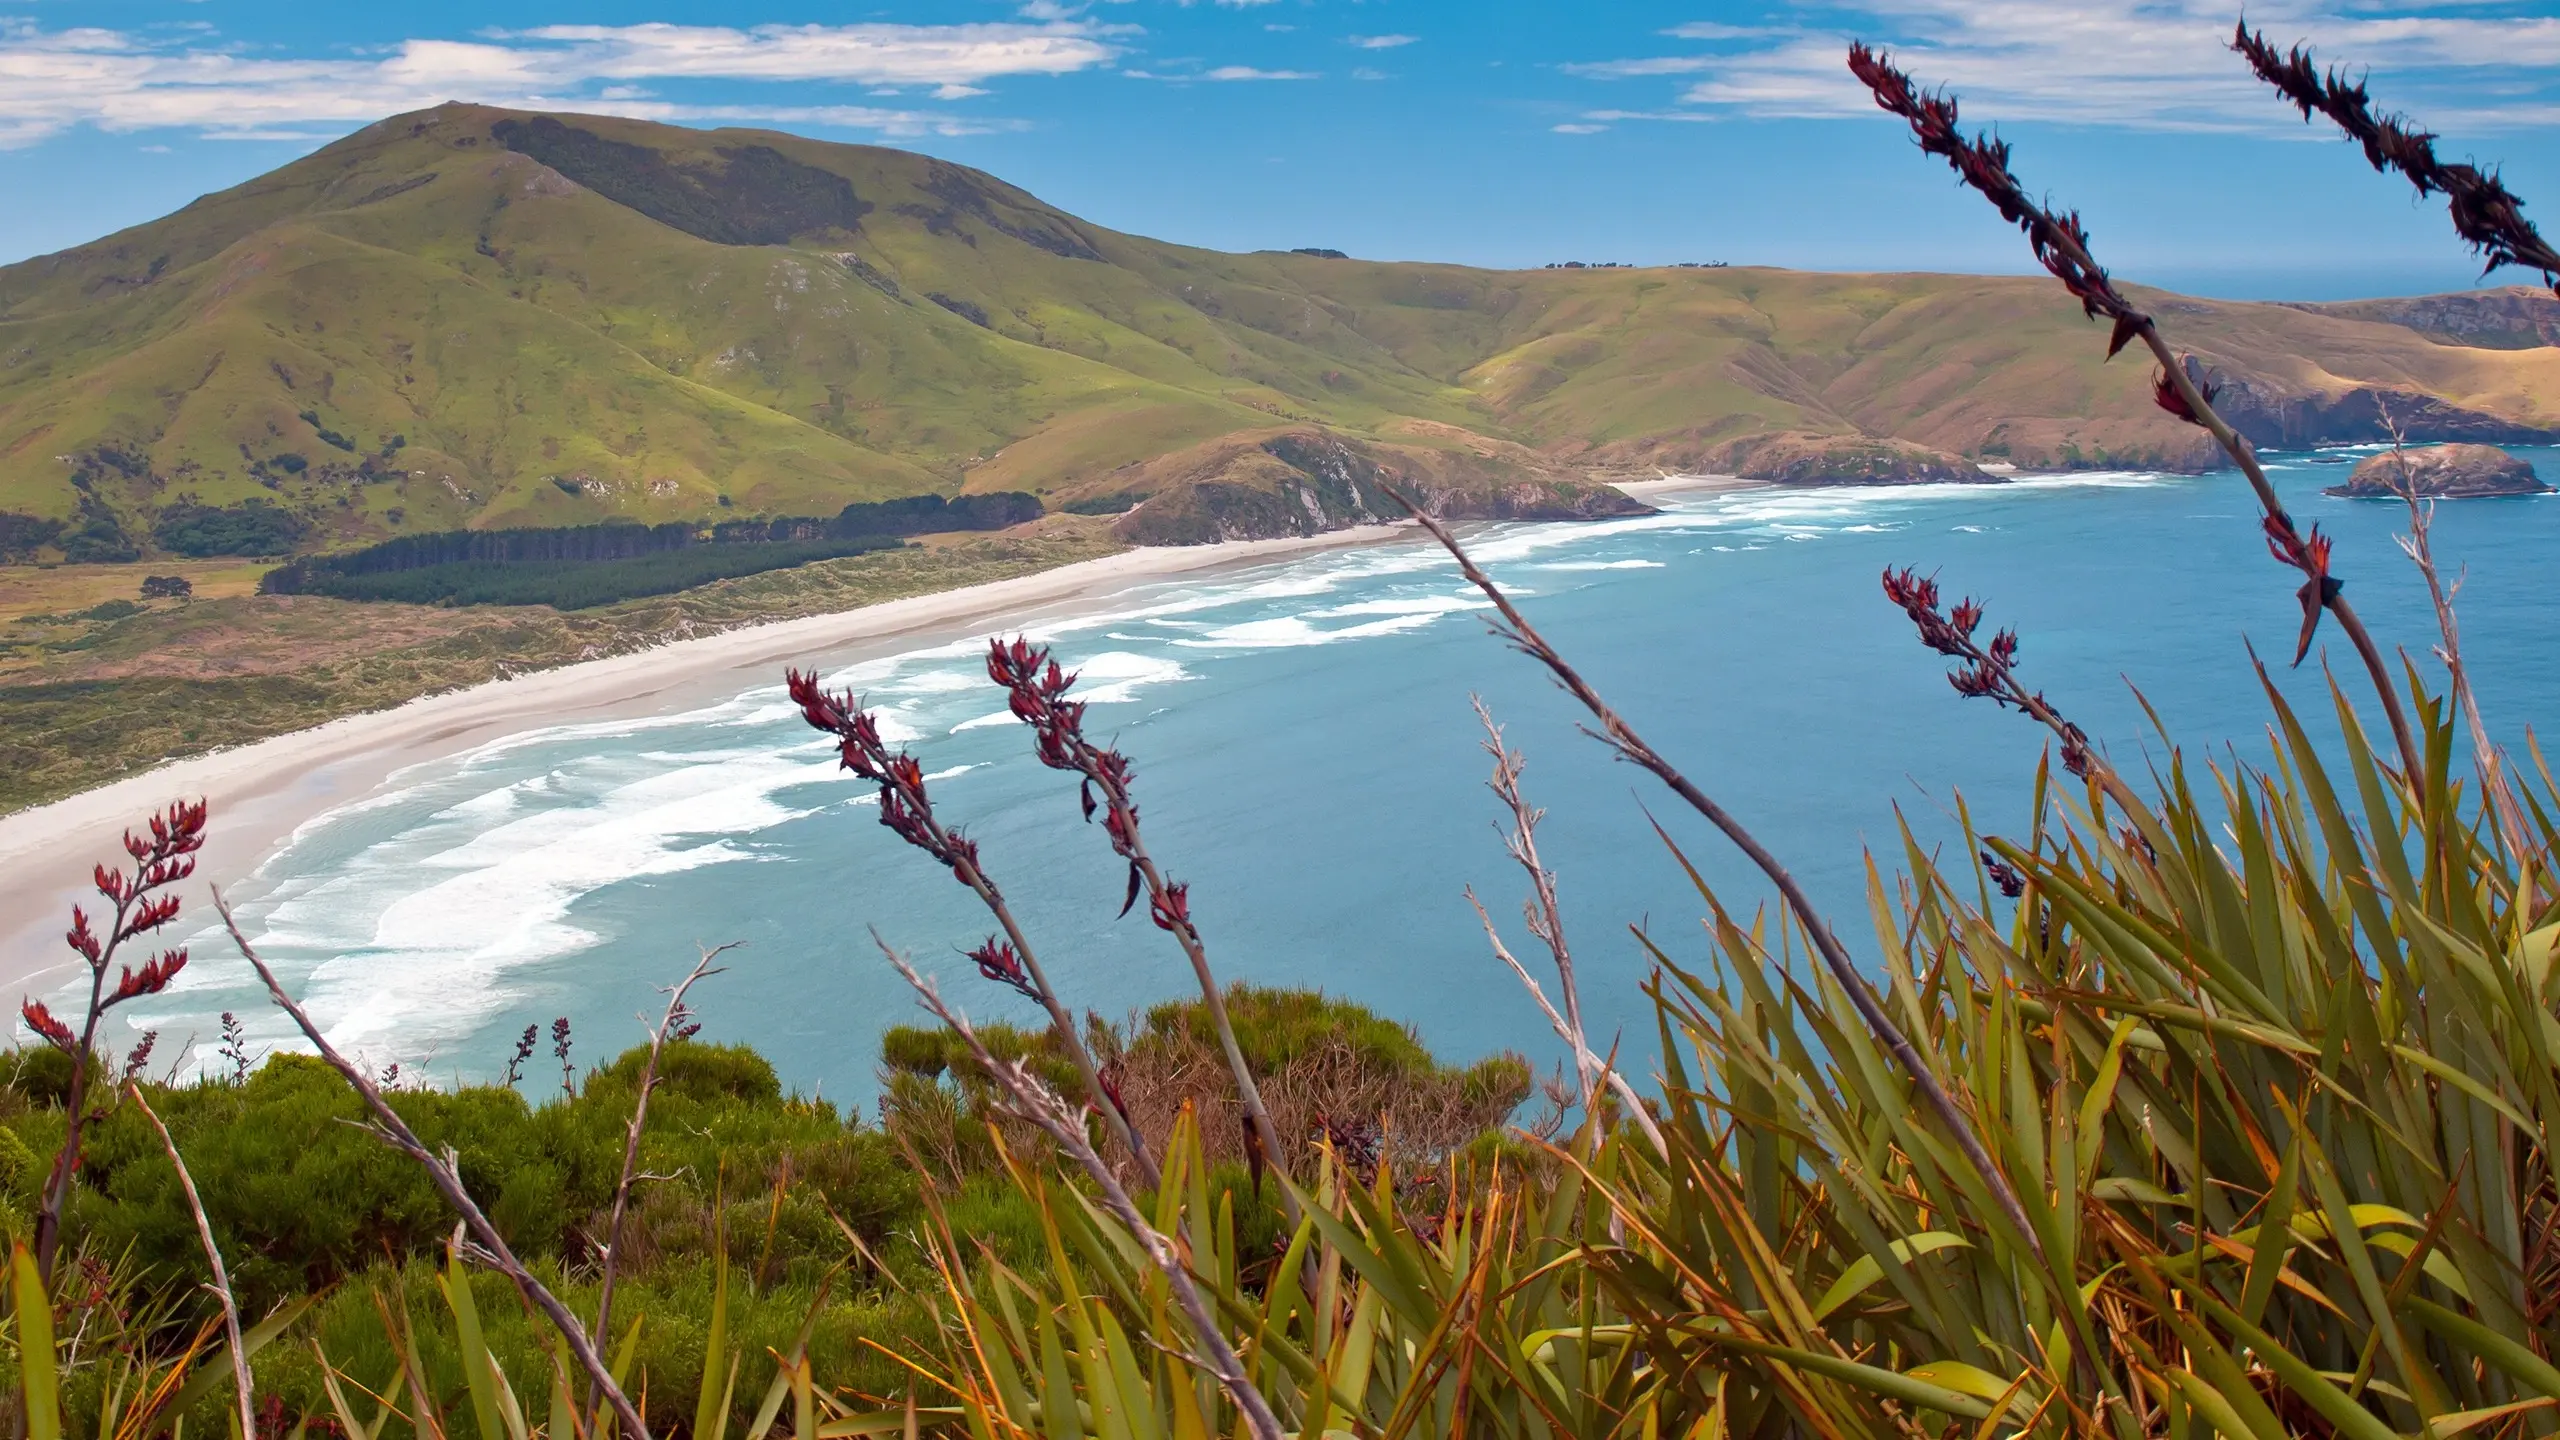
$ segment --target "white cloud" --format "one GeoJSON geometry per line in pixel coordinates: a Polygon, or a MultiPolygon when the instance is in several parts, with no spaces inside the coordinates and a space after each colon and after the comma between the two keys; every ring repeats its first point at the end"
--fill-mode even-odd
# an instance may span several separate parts
{"type": "Polygon", "coordinates": [[[983,95],[983,82],[1006,76],[1065,74],[1104,66],[1119,55],[1110,28],[1069,20],[1035,23],[722,27],[665,25],[553,26],[465,41],[413,38],[371,58],[270,58],[90,27],[48,31],[22,20],[0,20],[0,148],[34,143],[81,123],[117,132],[183,126],[215,136],[311,138],[293,127],[342,126],[451,100],[620,114],[638,118],[822,124],[904,135],[975,133],[988,125],[932,112],[835,105],[682,105],[653,100],[638,82],[673,79],[930,87],[938,99],[983,95]]]}
{"type": "Polygon", "coordinates": [[[1585,121],[1610,123],[1633,121],[1652,121],[1686,123],[1710,123],[1722,118],[1713,112],[1702,110],[1645,111],[1635,110],[1607,109],[1585,112],[1583,117],[1585,121]]]}
{"type": "Polygon", "coordinates": [[[1602,133],[1611,127],[1604,124],[1581,122],[1558,123],[1550,128],[1555,133],[1573,135],[1584,135],[1602,133]]]}
{"type": "Polygon", "coordinates": [[[1693,22],[1669,28],[1661,33],[1672,38],[1708,41],[1761,38],[1788,32],[1780,27],[1752,26],[1740,26],[1715,22],[1693,22]]]}
{"type": "Polygon", "coordinates": [[[1201,78],[1213,81],[1298,81],[1321,78],[1317,73],[1291,70],[1265,70],[1250,66],[1228,65],[1209,70],[1201,78]]]}
{"type": "Polygon", "coordinates": [[[1347,42],[1361,49],[1379,50],[1395,48],[1416,43],[1419,37],[1405,34],[1385,34],[1370,36],[1349,36],[1347,42]]]}
{"type": "Polygon", "coordinates": [[[1584,78],[1615,79],[1694,73],[1716,69],[1731,63],[1730,57],[1706,55],[1683,55],[1596,62],[1567,63],[1561,67],[1566,73],[1584,78]]]}
{"type": "MultiPolygon", "coordinates": [[[[1714,50],[1566,65],[1583,78],[1621,80],[1680,75],[1697,77],[1677,98],[1680,104],[1766,117],[1869,115],[1872,102],[1844,69],[1844,46],[1853,37],[1884,46],[1925,85],[1947,85],[1964,100],[1969,118],[2083,123],[2151,129],[2300,131],[2299,117],[2269,94],[2225,48],[2235,13],[2228,0],[1857,0],[1836,32],[1699,23],[1664,32],[1677,39],[1720,43],[1714,50]]],[[[2505,4],[2432,5],[2428,0],[2259,0],[2247,20],[2281,44],[2308,41],[2322,58],[2370,75],[2377,99],[2441,129],[2509,130],[2547,124],[2560,101],[2560,17],[2505,4]]]]}
{"type": "Polygon", "coordinates": [[[1389,73],[1366,67],[1359,67],[1350,72],[1351,78],[1358,81],[1371,82],[1383,81],[1393,78],[1389,73]]]}

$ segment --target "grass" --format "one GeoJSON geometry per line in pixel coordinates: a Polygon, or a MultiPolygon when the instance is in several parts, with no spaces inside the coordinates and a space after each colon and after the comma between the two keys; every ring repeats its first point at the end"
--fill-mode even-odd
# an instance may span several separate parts
{"type": "Polygon", "coordinates": [[[0,566],[0,624],[32,616],[67,615],[112,600],[137,600],[142,579],[151,575],[173,575],[189,580],[196,600],[236,598],[255,594],[259,577],[268,567],[265,563],[227,558],[192,560],[172,559],[121,564],[34,566],[0,566]]]}
{"type": "MultiPolygon", "coordinates": [[[[0,810],[44,803],[172,759],[242,744],[515,673],[646,648],[681,634],[822,613],[1023,575],[1114,552],[1121,546],[1090,523],[1062,521],[1030,533],[963,537],[722,581],[683,593],[567,614],[521,607],[445,609],[303,597],[234,597],[155,606],[128,619],[0,630],[0,810]]],[[[69,590],[52,590],[46,603],[76,598],[69,590]]]]}

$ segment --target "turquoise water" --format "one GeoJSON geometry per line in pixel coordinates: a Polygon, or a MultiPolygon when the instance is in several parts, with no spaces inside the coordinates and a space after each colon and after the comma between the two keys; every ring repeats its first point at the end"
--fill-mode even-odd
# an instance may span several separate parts
{"type": "MultiPolygon", "coordinates": [[[[2020,827],[2041,731],[1954,693],[1875,583],[1885,565],[1930,567],[2023,633],[2026,674],[2125,763],[2156,748],[2127,682],[2142,686],[2182,744],[2263,753],[2264,716],[2242,644],[2286,655],[2298,619],[2289,574],[2267,559],[2242,480],[2101,473],[1984,487],[1731,493],[1671,499],[1659,517],[1593,524],[1483,527],[1473,549],[1636,726],[1790,861],[1866,954],[1861,847],[1895,845],[1896,808],[1940,842],[1959,791],[1985,830],[2020,827]]],[[[1499,918],[1516,918],[1522,883],[1500,851],[1469,694],[1481,692],[1525,754],[1596,1030],[1649,1048],[1635,924],[1681,955],[1701,953],[1697,901],[1644,821],[1649,806],[1743,906],[1763,893],[1710,834],[1643,776],[1577,734],[1567,699],[1486,634],[1479,605],[1435,548],[1398,542],[1162,585],[1034,633],[1083,670],[1092,729],[1132,755],[1149,845],[1191,896],[1224,976],[1325,987],[1413,1023],[1444,1054],[1557,1053],[1537,1014],[1489,953],[1463,892],[1473,883],[1499,918]]],[[[570,1015],[589,1061],[626,1045],[701,944],[744,941],[729,971],[696,993],[708,1037],[754,1042],[800,1088],[867,1096],[879,1033],[916,1012],[870,942],[870,927],[939,973],[975,1016],[1028,1019],[1029,1005],[977,979],[961,952],[990,928],[968,893],[877,825],[867,795],[785,703],[774,683],[687,713],[538,731],[403,774],[370,800],[314,821],[240,890],[243,921],[335,1036],[370,1060],[445,1079],[491,1075],[523,1026],[570,1015]]],[[[1111,1017],[1187,989],[1182,957],[1139,913],[1116,921],[1121,872],[1064,778],[1037,765],[968,642],[830,669],[869,697],[925,764],[945,819],[967,824],[1070,1000],[1111,1017]]],[[[2560,660],[2543,566],[2560,537],[2560,503],[2529,499],[2446,505],[2436,528],[2440,556],[2470,571],[2459,601],[2491,725],[2510,740],[2560,708],[2560,660]]],[[[2433,633],[2415,574],[2392,546],[2401,508],[2317,497],[2345,467],[2298,456],[2275,471],[2297,512],[2338,536],[2338,569],[2379,637],[2422,654],[2433,633]]],[[[180,988],[128,1022],[211,1052],[216,1013],[240,1011],[259,1045],[285,1039],[242,964],[208,933],[180,988]]],[[[2282,681],[2298,702],[2321,703],[2316,662],[2282,681]]],[[[2560,452],[2526,451],[2549,477],[2560,452]]]]}

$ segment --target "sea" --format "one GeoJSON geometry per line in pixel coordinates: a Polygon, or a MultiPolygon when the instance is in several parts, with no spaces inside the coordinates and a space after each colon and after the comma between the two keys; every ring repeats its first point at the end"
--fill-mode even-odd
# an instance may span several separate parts
{"type": "MultiPolygon", "coordinates": [[[[2261,763],[2271,711],[2250,669],[2252,643],[2296,706],[2328,714],[2328,672],[2370,710],[2352,651],[2326,626],[2307,664],[2288,668],[2300,616],[2293,573],[2270,560],[2242,477],[2092,472],[1982,485],[1667,493],[1645,518],[1467,527],[1469,548],[1644,737],[1739,817],[1802,878],[1862,959],[1874,960],[1868,864],[1894,875],[1904,837],[1960,860],[1960,808],[1984,834],[2023,833],[2044,733],[2024,718],[1957,695],[1878,584],[1886,567],[1917,567],[2021,635],[2023,674],[2136,775],[2180,749],[2192,765],[2261,763]]],[[[1318,988],[1402,1020],[1449,1060],[1517,1050],[1544,1068],[1562,1055],[1540,1014],[1488,948],[1470,888],[1527,961],[1542,954],[1519,920],[1526,881],[1504,854],[1476,697],[1521,754],[1595,1038],[1639,1063],[1657,1045],[1639,931],[1676,959],[1704,959],[1703,905],[1656,822],[1739,912],[1770,900],[1756,874],[1672,794],[1586,737],[1572,700],[1488,631],[1486,605],[1420,536],[1166,581],[1029,632],[1077,672],[1091,732],[1131,757],[1147,845],[1188,891],[1214,966],[1225,980],[1318,988]]],[[[883,1031],[924,1021],[878,947],[912,956],[976,1019],[1033,1021],[1033,1006],[977,976],[965,953],[993,928],[972,895],[877,823],[877,801],[787,703],[779,666],[764,684],[678,713],[535,729],[394,775],[374,795],[311,820],[233,892],[244,927],[340,1045],[419,1084],[495,1077],[528,1027],[541,1029],[533,1073],[556,1072],[549,1027],[567,1017],[575,1067],[631,1046],[705,947],[733,945],[692,998],[705,1039],[753,1044],[799,1093],[868,1104],[883,1031]]],[[[1139,908],[1121,916],[1124,871],[1066,775],[1043,768],[983,670],[984,636],[856,661],[814,653],[804,662],[861,694],[924,766],[939,813],[974,837],[1068,1002],[1116,1021],[1195,990],[1184,958],[1139,908]]],[[[2488,724],[2509,745],[2560,713],[2550,558],[2560,551],[2560,496],[2444,503],[2433,527],[2488,724]]],[[[2335,569],[2377,636],[2440,681],[2426,591],[2398,547],[2405,508],[2321,496],[2365,450],[2271,457],[2270,471],[2297,516],[2336,537],[2335,569]]],[[[117,1012],[128,1031],[158,1030],[161,1062],[219,1069],[220,1015],[236,1014],[253,1054],[297,1039],[218,931],[188,935],[195,958],[173,991],[117,1012]]],[[[2546,477],[2560,476],[2560,451],[2519,449],[2546,477]]]]}

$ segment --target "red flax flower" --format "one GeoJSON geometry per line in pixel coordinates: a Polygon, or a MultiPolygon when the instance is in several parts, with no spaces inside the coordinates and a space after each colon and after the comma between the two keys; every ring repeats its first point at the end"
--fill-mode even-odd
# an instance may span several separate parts
{"type": "MultiPolygon", "coordinates": [[[[2160,409],[2189,424],[2204,427],[2205,422],[2188,403],[2165,369],[2155,373],[2153,392],[2155,403],[2160,409]]],[[[2193,382],[2199,395],[2209,407],[2219,394],[2220,386],[2212,380],[2199,376],[2193,382]]]]}
{"type": "MultiPolygon", "coordinates": [[[[986,666],[991,681],[1007,691],[1009,710],[1033,730],[1035,756],[1050,768],[1081,774],[1080,803],[1088,823],[1099,813],[1114,854],[1130,863],[1121,916],[1132,910],[1145,881],[1137,836],[1137,807],[1129,789],[1134,767],[1119,751],[1093,744],[1083,735],[1084,703],[1066,698],[1077,676],[1062,669],[1050,652],[1019,637],[1011,641],[991,640],[986,666]]],[[[1167,911],[1161,898],[1152,907],[1159,925],[1169,930],[1188,924],[1187,913],[1167,911]]]]}
{"type": "Polygon", "coordinates": [[[2027,882],[2025,876],[2016,868],[2000,858],[1997,853],[1986,847],[1979,850],[1979,857],[1984,866],[1986,874],[2004,897],[2014,899],[2022,896],[2027,882]]]}
{"type": "Polygon", "coordinates": [[[53,1016],[48,1007],[39,1001],[27,999],[22,1002],[22,1018],[30,1030],[67,1054],[76,1052],[78,1045],[77,1038],[67,1026],[53,1016]]]}
{"type": "Polygon", "coordinates": [[[1012,945],[995,936],[990,936],[983,945],[966,953],[976,965],[982,977],[1007,986],[1035,1002],[1043,998],[1028,974],[1018,953],[1012,945]]]}
{"type": "Polygon", "coordinates": [[[2263,528],[2271,554],[2278,560],[2297,569],[2307,578],[2296,593],[2304,613],[2293,664],[2299,665],[2306,656],[2324,608],[2337,597],[2343,583],[2329,574],[2331,540],[2314,524],[2307,539],[2297,531],[2290,516],[2280,512],[2265,518],[2263,528]]]}
{"type": "Polygon", "coordinates": [[[2040,692],[2029,692],[2015,674],[2021,641],[2014,630],[2000,629],[1985,643],[1974,638],[1986,615],[1986,606],[1969,596],[1942,613],[1940,592],[1934,576],[1923,576],[1909,568],[1884,570],[1881,584],[1888,598],[1911,618],[1924,646],[1961,662],[1948,672],[1949,684],[1964,698],[1987,698],[2003,709],[2015,708],[2049,726],[2062,741],[2064,766],[2072,775],[2086,777],[2095,757],[2084,731],[2063,718],[2040,692]]]}
{"type": "Polygon", "coordinates": [[[787,672],[789,695],[811,727],[836,736],[841,767],[878,785],[880,823],[915,848],[922,850],[950,870],[959,882],[976,890],[983,884],[976,843],[941,825],[933,812],[920,763],[902,751],[890,751],[880,736],[876,718],[849,692],[828,692],[820,686],[815,675],[793,669],[787,672]]]}

